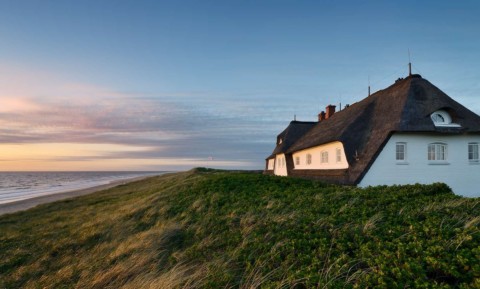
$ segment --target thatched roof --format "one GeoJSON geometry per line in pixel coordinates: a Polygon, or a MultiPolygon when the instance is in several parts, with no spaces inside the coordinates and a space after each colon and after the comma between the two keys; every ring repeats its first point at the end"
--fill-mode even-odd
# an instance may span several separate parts
{"type": "Polygon", "coordinates": [[[290,122],[289,126],[277,136],[277,144],[273,152],[267,159],[274,158],[276,154],[283,153],[285,152],[299,139],[318,122],[304,122],[295,120],[290,122]]]}
{"type": "MultiPolygon", "coordinates": [[[[349,167],[346,177],[346,183],[357,184],[366,172],[390,137],[393,132],[417,132],[458,134],[465,133],[480,133],[480,117],[455,101],[439,89],[419,75],[412,75],[404,79],[399,80],[388,88],[381,90],[337,113],[328,119],[317,123],[283,153],[291,153],[335,141],[339,141],[343,143],[349,167]],[[446,110],[453,117],[453,122],[458,124],[462,127],[437,127],[433,124],[430,115],[440,109],[446,110]]],[[[289,135],[291,129],[287,128],[289,135]]]]}

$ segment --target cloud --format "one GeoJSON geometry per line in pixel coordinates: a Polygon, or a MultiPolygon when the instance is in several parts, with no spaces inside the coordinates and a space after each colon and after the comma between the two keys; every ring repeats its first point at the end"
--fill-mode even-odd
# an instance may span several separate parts
{"type": "Polygon", "coordinates": [[[23,99],[16,97],[9,97],[3,96],[5,97],[2,97],[0,109],[0,113],[9,113],[22,111],[23,112],[35,111],[40,109],[39,105],[33,101],[28,99],[23,99]]]}
{"type": "MultiPolygon", "coordinates": [[[[263,160],[271,151],[276,134],[286,123],[284,116],[289,110],[288,104],[273,107],[267,102],[250,98],[231,100],[222,99],[217,96],[209,96],[205,93],[180,93],[171,97],[164,93],[159,93],[158,96],[117,92],[89,85],[71,84],[59,85],[51,92],[44,90],[45,84],[39,85],[34,81],[32,87],[40,87],[40,92],[34,92],[32,88],[14,90],[12,84],[7,93],[1,92],[0,97],[4,105],[0,112],[0,146],[15,144],[31,145],[44,144],[55,146],[63,143],[65,147],[72,147],[71,144],[95,145],[104,144],[112,149],[80,156],[75,150],[71,150],[71,154],[51,155],[42,161],[71,162],[80,162],[105,160],[113,163],[117,160],[129,160],[132,164],[142,160],[146,166],[153,160],[157,160],[157,166],[190,167],[198,165],[209,165],[221,167],[263,168],[263,160]],[[17,95],[13,98],[9,96],[13,91],[17,95]],[[269,116],[269,110],[274,112],[274,116],[269,116]],[[115,150],[114,146],[120,146],[121,150],[115,150]]],[[[1,152],[0,158],[4,159],[1,152]]]]}

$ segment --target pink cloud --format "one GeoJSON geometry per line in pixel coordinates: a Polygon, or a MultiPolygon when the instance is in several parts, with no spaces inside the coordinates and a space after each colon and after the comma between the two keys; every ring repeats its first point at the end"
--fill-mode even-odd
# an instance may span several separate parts
{"type": "Polygon", "coordinates": [[[27,98],[2,96],[1,98],[0,113],[8,113],[27,112],[38,111],[42,109],[41,105],[33,100],[27,98]]]}

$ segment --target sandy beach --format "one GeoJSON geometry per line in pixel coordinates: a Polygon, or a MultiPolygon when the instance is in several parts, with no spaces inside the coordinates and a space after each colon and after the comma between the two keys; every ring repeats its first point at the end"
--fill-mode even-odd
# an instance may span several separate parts
{"type": "Polygon", "coordinates": [[[52,202],[84,195],[94,193],[103,190],[115,187],[120,185],[139,180],[147,178],[152,176],[141,176],[139,177],[124,179],[112,182],[108,184],[101,185],[83,189],[69,191],[43,196],[36,197],[32,198],[9,203],[4,204],[0,204],[0,215],[26,210],[34,207],[38,205],[52,202]]]}

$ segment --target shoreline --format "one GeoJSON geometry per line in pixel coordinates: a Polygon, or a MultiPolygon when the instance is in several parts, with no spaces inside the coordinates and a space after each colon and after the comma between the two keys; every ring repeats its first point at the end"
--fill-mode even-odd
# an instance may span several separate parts
{"type": "Polygon", "coordinates": [[[0,216],[6,214],[13,213],[30,209],[39,205],[53,202],[66,199],[73,198],[79,196],[90,194],[100,191],[108,189],[121,185],[140,180],[158,175],[150,175],[148,176],[141,176],[130,178],[123,179],[114,181],[110,183],[81,189],[77,189],[48,195],[35,197],[31,198],[3,204],[0,204],[0,216]]]}

